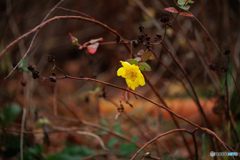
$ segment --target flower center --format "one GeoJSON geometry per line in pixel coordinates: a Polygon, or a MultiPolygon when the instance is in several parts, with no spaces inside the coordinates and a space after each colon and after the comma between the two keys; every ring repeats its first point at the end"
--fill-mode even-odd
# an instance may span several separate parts
{"type": "Polygon", "coordinates": [[[134,82],[137,77],[137,72],[132,69],[127,69],[126,72],[126,74],[125,74],[127,78],[132,79],[130,80],[134,82]]]}

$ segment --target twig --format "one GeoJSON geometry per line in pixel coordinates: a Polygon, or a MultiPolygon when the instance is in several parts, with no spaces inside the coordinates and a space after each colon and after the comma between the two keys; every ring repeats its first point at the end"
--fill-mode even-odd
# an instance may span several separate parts
{"type": "Polygon", "coordinates": [[[103,130],[113,135],[115,135],[115,136],[125,140],[126,141],[130,142],[131,143],[137,147],[140,148],[141,146],[136,143],[129,138],[124,136],[125,135],[122,135],[109,129],[97,124],[85,121],[82,120],[82,121],[72,119],[68,118],[56,117],[59,119],[67,120],[68,121],[80,123],[84,125],[88,126],[102,130],[103,130]]]}
{"type": "MultiPolygon", "coordinates": [[[[153,85],[148,78],[144,72],[143,74],[144,76],[147,83],[148,83],[152,90],[158,98],[163,104],[165,107],[169,109],[168,105],[167,104],[162,97],[157,91],[155,87],[153,85]]],[[[190,148],[184,135],[185,134],[180,133],[181,136],[185,145],[185,146],[187,149],[189,153],[190,157],[192,157],[192,153],[190,148]]],[[[176,127],[180,129],[181,128],[177,120],[172,113],[169,112],[170,115],[173,121],[176,126],[176,127]]]]}
{"type": "Polygon", "coordinates": [[[57,9],[61,9],[67,11],[80,14],[80,15],[90,18],[94,18],[90,16],[89,15],[79,11],[69,9],[62,7],[56,7],[57,9]]]}
{"type": "MultiPolygon", "coordinates": [[[[27,51],[17,64],[4,79],[7,79],[11,74],[19,65],[22,61],[24,58],[25,60],[25,58],[28,54],[32,47],[34,41],[39,31],[39,28],[34,35],[29,46],[27,51]]],[[[54,10],[55,8],[61,4],[64,0],[62,0],[58,3],[56,3],[58,4],[54,6],[45,17],[41,23],[42,24],[49,16],[54,10]]],[[[0,57],[2,56],[1,54],[0,57]]]]}
{"type": "MultiPolygon", "coordinates": [[[[78,131],[74,131],[75,133],[85,135],[91,136],[97,139],[99,142],[102,148],[107,151],[108,150],[105,146],[103,140],[97,135],[93,133],[85,131],[81,131],[77,130],[78,131]]],[[[66,128],[54,127],[54,129],[64,131],[72,131],[66,128]]]]}
{"type": "Polygon", "coordinates": [[[151,140],[149,141],[138,150],[131,159],[132,160],[134,160],[139,153],[145,148],[153,142],[162,137],[172,133],[179,132],[186,132],[192,134],[196,129],[192,131],[191,131],[184,129],[174,129],[172,130],[171,130],[162,134],[161,134],[157,136],[151,140]]]}
{"type": "Polygon", "coordinates": [[[191,88],[194,95],[196,104],[197,104],[198,108],[204,119],[207,126],[211,129],[212,129],[212,125],[209,122],[209,121],[206,116],[201,105],[195,90],[192,82],[188,75],[185,71],[181,65],[176,59],[171,52],[165,45],[166,44],[162,43],[163,48],[167,51],[178,66],[186,78],[191,88]]]}
{"type": "MultiPolygon", "coordinates": [[[[207,34],[213,43],[214,45],[220,53],[223,59],[225,64],[227,64],[227,60],[225,58],[223,53],[218,46],[211,35],[210,34],[200,21],[189,11],[187,11],[188,13],[193,15],[195,20],[197,21],[207,34]]],[[[240,98],[240,94],[237,83],[236,82],[235,78],[234,78],[232,73],[230,69],[228,67],[229,73],[230,73],[232,78],[234,82],[234,84],[236,87],[236,89],[238,94],[239,100],[240,98]]]]}
{"type": "Polygon", "coordinates": [[[24,38],[25,38],[31,34],[37,31],[46,25],[54,21],[66,19],[76,19],[85,21],[89,22],[94,23],[101,26],[107,30],[115,36],[121,39],[123,39],[119,34],[119,33],[101,22],[94,19],[92,19],[80,16],[56,16],[52,18],[47,20],[42,23],[38,25],[34,28],[21,36],[16,39],[9,44],[8,45],[8,46],[4,48],[4,50],[0,53],[0,57],[2,57],[9,48],[16,44],[16,43],[24,38]]]}
{"type": "MultiPolygon", "coordinates": [[[[227,83],[228,76],[226,72],[225,74],[225,81],[226,95],[226,107],[227,105],[226,110],[226,116],[230,123],[230,125],[234,135],[236,136],[234,137],[238,140],[236,141],[239,142],[239,137],[237,132],[233,124],[232,118],[230,117],[231,113],[230,115],[231,112],[229,104],[229,98],[228,85],[228,81],[227,83]]],[[[231,131],[230,132],[231,134],[231,131]]],[[[234,139],[233,140],[234,142],[234,139]]]]}
{"type": "Polygon", "coordinates": [[[21,160],[23,160],[23,141],[24,135],[23,132],[25,127],[24,123],[25,124],[26,113],[26,109],[24,107],[23,109],[22,119],[21,126],[20,141],[20,154],[21,160]]]}

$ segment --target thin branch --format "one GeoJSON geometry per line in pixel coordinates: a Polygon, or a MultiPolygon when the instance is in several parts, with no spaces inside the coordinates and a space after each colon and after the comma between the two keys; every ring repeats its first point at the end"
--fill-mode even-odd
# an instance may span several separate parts
{"type": "Polygon", "coordinates": [[[195,90],[192,82],[188,75],[185,71],[181,65],[173,55],[169,49],[168,49],[164,43],[162,43],[163,48],[167,51],[178,66],[186,78],[191,88],[194,95],[196,104],[197,104],[198,108],[204,119],[207,126],[211,129],[212,129],[212,125],[210,124],[208,119],[205,114],[198,98],[197,94],[195,90]]]}
{"type": "Polygon", "coordinates": [[[23,160],[23,139],[24,137],[23,132],[25,127],[24,123],[25,124],[26,113],[26,109],[24,107],[23,109],[22,120],[21,124],[21,128],[20,141],[20,154],[21,160],[23,160]]]}
{"type": "Polygon", "coordinates": [[[84,125],[88,126],[102,130],[103,130],[113,135],[115,135],[115,136],[125,140],[126,141],[130,142],[131,143],[137,147],[140,148],[141,146],[136,143],[129,138],[124,136],[125,135],[122,135],[109,129],[97,124],[85,121],[76,120],[68,118],[56,117],[59,119],[67,120],[68,121],[80,123],[84,125]]]}
{"type": "MultiPolygon", "coordinates": [[[[99,142],[102,148],[107,151],[108,150],[105,146],[103,140],[97,135],[93,133],[85,131],[81,131],[77,130],[76,132],[75,130],[75,133],[85,135],[91,136],[97,139],[99,142]]],[[[70,130],[66,128],[54,127],[54,129],[62,131],[68,131],[70,130]]]]}
{"type": "Polygon", "coordinates": [[[94,18],[90,16],[89,15],[79,11],[69,9],[62,7],[56,7],[57,9],[61,9],[67,11],[80,14],[80,15],[90,18],[94,18]]]}
{"type": "MultiPolygon", "coordinates": [[[[34,35],[28,48],[26,52],[17,64],[16,66],[15,64],[15,66],[4,79],[7,79],[11,74],[19,65],[22,61],[22,60],[26,59],[25,58],[28,54],[32,47],[34,41],[39,31],[39,28],[34,35]]],[[[54,6],[45,17],[41,23],[42,24],[49,16],[55,9],[55,8],[61,4],[64,0],[62,0],[54,6]]],[[[1,54],[0,56],[1,58],[1,54]]]]}
{"type": "Polygon", "coordinates": [[[188,130],[184,129],[174,129],[172,130],[171,130],[162,134],[161,134],[157,136],[151,140],[149,141],[138,150],[131,159],[132,160],[134,160],[139,153],[145,148],[153,142],[162,137],[172,133],[179,132],[186,132],[192,134],[193,130],[192,132],[188,130]]]}
{"type": "Polygon", "coordinates": [[[46,25],[54,21],[66,19],[76,19],[85,21],[89,22],[94,23],[101,26],[107,30],[115,36],[121,39],[123,39],[119,34],[119,33],[101,22],[94,19],[92,19],[80,16],[56,16],[52,18],[47,20],[44,22],[36,26],[36,27],[24,34],[13,41],[6,47],[4,49],[0,54],[0,57],[2,57],[8,49],[14,45],[19,41],[25,38],[31,34],[38,31],[38,30],[42,28],[46,25]]]}

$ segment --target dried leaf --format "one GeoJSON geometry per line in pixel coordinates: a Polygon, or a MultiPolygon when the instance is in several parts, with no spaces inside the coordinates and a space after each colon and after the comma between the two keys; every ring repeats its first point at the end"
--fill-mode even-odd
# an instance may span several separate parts
{"type": "Polygon", "coordinates": [[[178,12],[174,7],[171,7],[163,9],[165,10],[172,13],[178,13],[178,12]]]}
{"type": "Polygon", "coordinates": [[[152,52],[150,51],[146,51],[148,52],[144,52],[141,57],[142,59],[142,61],[147,61],[152,54],[152,52]]]}
{"type": "Polygon", "coordinates": [[[91,45],[88,45],[87,48],[89,53],[94,54],[95,54],[99,45],[99,43],[97,42],[91,45]]]}
{"type": "Polygon", "coordinates": [[[142,55],[145,51],[142,49],[138,51],[137,55],[142,55]]]}
{"type": "Polygon", "coordinates": [[[186,12],[181,12],[178,14],[184,16],[189,17],[195,17],[191,14],[186,12]]]}

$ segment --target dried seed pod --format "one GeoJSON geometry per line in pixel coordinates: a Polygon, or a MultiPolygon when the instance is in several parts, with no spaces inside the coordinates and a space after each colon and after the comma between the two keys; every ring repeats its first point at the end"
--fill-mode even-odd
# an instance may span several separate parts
{"type": "Polygon", "coordinates": [[[164,16],[160,18],[160,22],[165,23],[169,22],[169,18],[170,17],[164,16]]]}
{"type": "Polygon", "coordinates": [[[139,26],[139,31],[142,33],[144,30],[144,26],[139,26]]]}
{"type": "Polygon", "coordinates": [[[212,63],[210,64],[209,65],[209,69],[212,70],[216,70],[216,65],[212,63]]]}

